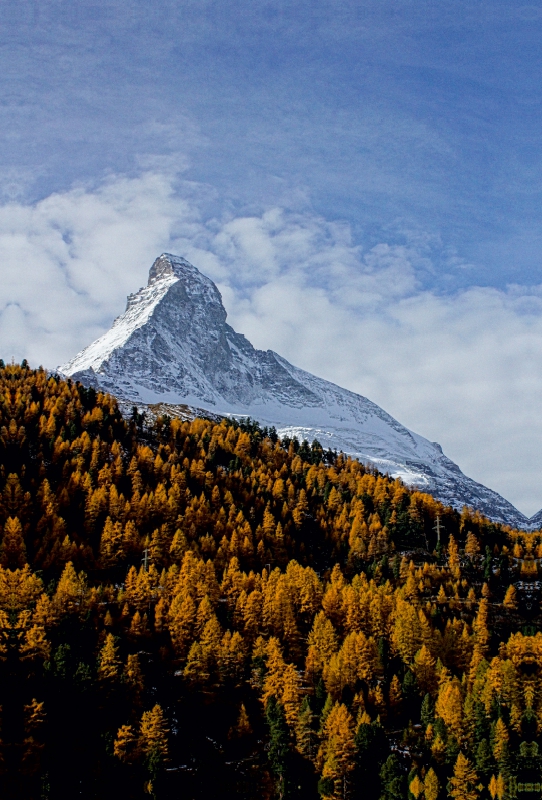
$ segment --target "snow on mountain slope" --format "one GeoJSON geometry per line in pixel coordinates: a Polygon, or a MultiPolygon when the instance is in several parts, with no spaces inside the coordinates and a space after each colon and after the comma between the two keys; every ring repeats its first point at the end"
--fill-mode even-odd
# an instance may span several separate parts
{"type": "Polygon", "coordinates": [[[123,399],[146,404],[160,403],[181,404],[203,408],[218,416],[249,416],[268,426],[275,425],[280,435],[297,436],[300,440],[317,438],[323,446],[342,450],[389,473],[457,508],[468,505],[478,509],[492,519],[528,529],[534,525],[501,496],[464,475],[456,464],[444,455],[439,445],[407,429],[370,400],[297,368],[272,351],[257,351],[242,334],[237,333],[228,325],[220,293],[214,283],[183,258],[164,253],[154,263],[150,271],[148,285],[128,298],[126,311],[116,319],[110,330],[58,370],[84,384],[102,388],[123,399]]]}

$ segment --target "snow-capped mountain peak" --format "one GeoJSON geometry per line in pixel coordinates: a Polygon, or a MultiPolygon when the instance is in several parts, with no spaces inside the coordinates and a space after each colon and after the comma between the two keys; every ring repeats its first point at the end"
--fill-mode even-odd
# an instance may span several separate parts
{"type": "Polygon", "coordinates": [[[216,312],[223,311],[224,322],[226,317],[219,291],[214,284],[185,259],[168,254],[162,254],[154,263],[150,271],[147,286],[128,296],[125,312],[115,320],[110,330],[82,351],[62,368],[68,374],[91,369],[98,373],[103,363],[107,361],[118,348],[123,346],[134,332],[146,324],[156,308],[174,284],[182,280],[187,293],[193,297],[199,297],[203,305],[213,306],[216,312]]]}
{"type": "Polygon", "coordinates": [[[495,520],[526,528],[533,524],[501,496],[464,475],[456,464],[444,455],[440,446],[407,429],[370,400],[295,367],[273,351],[257,351],[245,337],[230,327],[218,287],[185,259],[164,253],[152,265],[147,286],[129,296],[126,309],[114,322],[110,330],[59,369],[63,374],[108,391],[122,399],[138,403],[159,403],[180,404],[206,409],[215,415],[252,417],[264,425],[275,426],[280,435],[320,441],[325,448],[332,447],[353,455],[456,507],[473,506],[495,520]]]}

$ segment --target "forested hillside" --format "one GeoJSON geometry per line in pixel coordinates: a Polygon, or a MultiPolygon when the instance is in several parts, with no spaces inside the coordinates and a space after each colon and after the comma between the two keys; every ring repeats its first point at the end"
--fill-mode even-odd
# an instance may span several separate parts
{"type": "Polygon", "coordinates": [[[126,422],[112,397],[30,368],[0,364],[0,633],[0,796],[22,798],[315,798],[344,798],[424,800],[530,797],[542,782],[537,740],[542,724],[542,635],[539,631],[538,561],[542,556],[542,536],[497,525],[466,509],[462,515],[352,460],[306,443],[278,439],[274,430],[261,430],[257,424],[159,418],[152,425],[136,412],[126,422]]]}

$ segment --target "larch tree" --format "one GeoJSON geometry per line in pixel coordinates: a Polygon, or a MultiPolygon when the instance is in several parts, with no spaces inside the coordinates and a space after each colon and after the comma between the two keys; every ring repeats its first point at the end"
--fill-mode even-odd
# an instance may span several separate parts
{"type": "Polygon", "coordinates": [[[334,785],[331,797],[336,798],[344,796],[348,775],[354,768],[354,754],[355,750],[354,733],[354,721],[346,706],[342,703],[335,703],[326,720],[323,731],[323,739],[317,758],[317,764],[320,769],[324,785],[329,786],[330,782],[334,785]]]}
{"type": "Polygon", "coordinates": [[[450,780],[450,787],[449,795],[456,800],[477,800],[479,796],[480,791],[478,787],[478,778],[477,774],[468,758],[460,751],[457,757],[454,767],[453,775],[450,780]]]}
{"type": "Polygon", "coordinates": [[[513,611],[517,609],[518,605],[517,600],[517,593],[516,588],[512,585],[510,585],[507,590],[503,602],[503,606],[508,609],[513,611]]]}
{"type": "Polygon", "coordinates": [[[425,800],[437,800],[440,790],[440,786],[438,778],[433,768],[431,766],[425,777],[424,782],[424,794],[425,800]]]}
{"type": "Polygon", "coordinates": [[[99,654],[98,676],[100,680],[108,682],[115,681],[119,679],[122,667],[121,661],[118,654],[118,648],[116,644],[115,637],[112,633],[108,633],[103,646],[99,654]]]}
{"type": "Polygon", "coordinates": [[[145,756],[146,764],[152,779],[155,779],[165,763],[168,759],[169,751],[168,739],[169,731],[166,718],[160,704],[156,704],[151,710],[143,713],[140,723],[140,746],[141,750],[145,756]]]}

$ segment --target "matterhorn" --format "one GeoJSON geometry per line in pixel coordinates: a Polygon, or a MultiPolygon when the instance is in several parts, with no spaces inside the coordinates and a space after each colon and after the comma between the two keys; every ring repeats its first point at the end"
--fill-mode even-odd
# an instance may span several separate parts
{"type": "Polygon", "coordinates": [[[526,529],[535,528],[539,515],[530,521],[499,494],[465,476],[457,465],[444,455],[440,446],[407,429],[369,399],[299,369],[274,352],[255,349],[248,340],[229,325],[220,293],[214,283],[183,258],[164,253],[152,264],[147,286],[128,297],[126,310],[114,322],[111,329],[58,369],[63,375],[114,394],[119,400],[139,405],[164,404],[171,415],[176,409],[219,417],[251,417],[264,426],[275,426],[279,435],[319,441],[323,447],[340,450],[434,496],[455,508],[473,507],[493,520],[526,529]]]}

